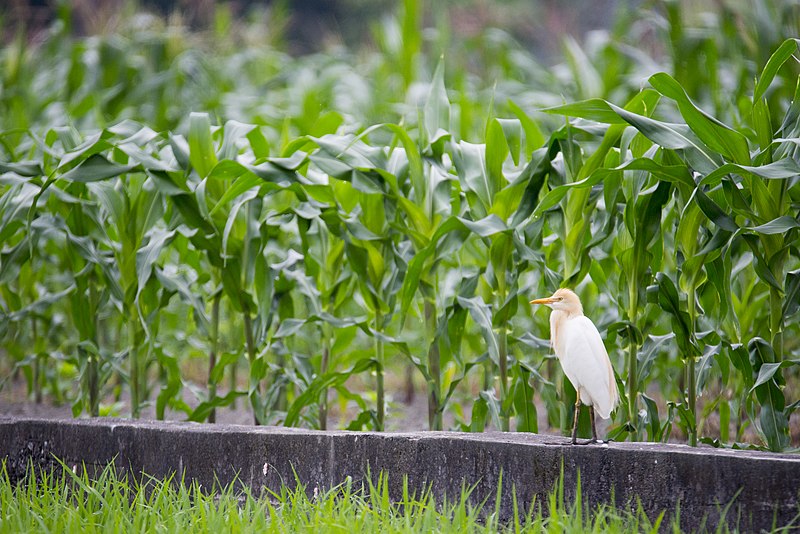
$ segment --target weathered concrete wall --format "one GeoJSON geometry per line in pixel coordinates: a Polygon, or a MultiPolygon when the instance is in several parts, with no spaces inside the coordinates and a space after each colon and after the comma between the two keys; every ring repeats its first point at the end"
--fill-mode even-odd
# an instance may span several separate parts
{"type": "Polygon", "coordinates": [[[337,485],[350,475],[358,483],[369,469],[374,477],[382,470],[388,473],[390,489],[399,497],[405,475],[411,489],[430,483],[436,495],[458,495],[463,484],[476,486],[472,497],[477,501],[489,496],[492,504],[501,472],[503,489],[501,515],[508,519],[512,513],[512,487],[520,506],[527,508],[535,497],[540,503],[557,481],[563,464],[566,491],[573,494],[579,470],[584,499],[591,503],[610,502],[613,493],[617,506],[639,498],[644,509],[654,518],[661,510],[674,511],[679,502],[682,525],[690,530],[707,517],[707,526],[716,525],[722,507],[733,501],[728,520],[745,532],[785,525],[797,516],[800,490],[800,456],[655,444],[614,443],[607,445],[571,446],[566,438],[512,433],[467,434],[444,432],[398,433],[387,434],[334,431],[323,432],[286,428],[143,422],[109,419],[59,421],[0,418],[0,458],[5,458],[11,478],[21,476],[30,460],[44,466],[53,465],[53,455],[72,465],[103,466],[114,457],[118,467],[162,477],[177,471],[209,488],[217,480],[224,484],[237,480],[257,490],[264,487],[276,489],[283,483],[295,486],[295,476],[310,488],[337,485]]]}

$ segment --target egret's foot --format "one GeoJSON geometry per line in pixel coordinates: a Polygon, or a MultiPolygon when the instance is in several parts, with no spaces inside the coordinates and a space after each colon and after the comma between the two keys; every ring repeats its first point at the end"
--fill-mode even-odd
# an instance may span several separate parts
{"type": "Polygon", "coordinates": [[[585,442],[578,442],[575,440],[572,441],[573,445],[587,445],[599,443],[603,444],[602,440],[598,440],[594,438],[591,439],[585,442]]]}

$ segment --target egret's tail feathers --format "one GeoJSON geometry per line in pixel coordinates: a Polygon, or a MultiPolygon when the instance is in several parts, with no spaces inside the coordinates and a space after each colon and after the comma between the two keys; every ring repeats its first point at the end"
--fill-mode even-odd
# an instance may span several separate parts
{"type": "Polygon", "coordinates": [[[599,403],[594,403],[595,414],[603,419],[609,419],[611,416],[611,412],[616,408],[619,403],[619,396],[616,388],[614,383],[614,389],[613,387],[611,398],[599,403]]]}

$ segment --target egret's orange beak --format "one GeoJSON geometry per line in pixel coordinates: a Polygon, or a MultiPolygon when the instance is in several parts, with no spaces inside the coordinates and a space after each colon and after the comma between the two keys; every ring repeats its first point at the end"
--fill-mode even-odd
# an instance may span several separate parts
{"type": "Polygon", "coordinates": [[[532,304],[550,304],[556,301],[552,297],[548,297],[546,298],[541,298],[533,300],[528,303],[532,304]]]}

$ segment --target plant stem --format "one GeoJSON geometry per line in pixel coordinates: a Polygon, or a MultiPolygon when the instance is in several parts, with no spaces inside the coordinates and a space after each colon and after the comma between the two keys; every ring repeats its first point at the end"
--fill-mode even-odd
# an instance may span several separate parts
{"type": "MultiPolygon", "coordinates": [[[[99,367],[98,354],[90,355],[88,363],[88,371],[89,409],[91,416],[95,417],[99,416],[99,391],[100,387],[99,380],[99,367]]],[[[99,331],[98,325],[99,319],[97,311],[98,309],[98,300],[97,289],[94,282],[94,276],[91,276],[89,286],[89,291],[91,307],[94,313],[92,318],[93,324],[92,333],[98,353],[99,352],[101,343],[98,335],[99,331]]]]}
{"type": "Polygon", "coordinates": [[[140,411],[141,399],[139,354],[137,339],[136,311],[132,310],[129,315],[128,324],[129,362],[130,366],[131,396],[131,417],[137,420],[140,416],[140,411]]]}
{"type": "MultiPolygon", "coordinates": [[[[508,392],[508,362],[507,331],[504,325],[496,330],[496,334],[498,342],[498,363],[500,379],[500,401],[501,411],[500,415],[501,425],[501,430],[507,432],[510,428],[510,410],[506,409],[508,392]]],[[[494,310],[500,310],[505,304],[507,293],[506,271],[501,271],[496,274],[498,278],[497,304],[494,310]]],[[[506,257],[510,257],[510,250],[506,257]]],[[[504,263],[508,265],[508,260],[504,263]]]]}
{"type": "Polygon", "coordinates": [[[696,402],[696,384],[695,361],[694,357],[692,354],[686,361],[687,383],[688,406],[692,419],[692,424],[693,426],[689,434],[689,444],[694,447],[697,443],[696,402]]]}
{"type": "MultiPolygon", "coordinates": [[[[690,430],[689,437],[690,446],[696,446],[697,440],[696,390],[695,354],[693,353],[686,356],[685,362],[688,406],[692,423],[692,429],[690,430]]],[[[695,300],[695,288],[691,287],[687,297],[687,305],[693,337],[694,335],[696,309],[695,300]]]]}
{"type": "MultiPolygon", "coordinates": [[[[385,424],[385,402],[384,379],[384,343],[380,336],[375,336],[375,345],[377,393],[377,431],[383,431],[385,424]]],[[[383,317],[379,310],[376,314],[376,331],[382,334],[383,326],[383,317]]]]}
{"type": "MultiPolygon", "coordinates": [[[[246,348],[248,356],[248,360],[251,372],[255,365],[256,355],[253,335],[252,330],[252,319],[248,307],[244,306],[244,325],[246,348]]],[[[255,388],[251,394],[251,404],[253,408],[254,425],[260,425],[259,415],[257,412],[257,399],[260,395],[260,387],[258,383],[250,386],[255,388]]]]}
{"type": "Polygon", "coordinates": [[[37,353],[34,360],[33,379],[34,395],[36,404],[41,404],[43,399],[43,394],[41,380],[43,362],[41,357],[38,352],[39,340],[36,317],[32,315],[31,320],[32,326],[33,346],[37,353]]]}
{"type": "MultiPolygon", "coordinates": [[[[235,391],[238,385],[238,381],[237,376],[238,376],[239,358],[230,366],[229,383],[229,387],[230,391],[235,391]]],[[[231,409],[236,409],[239,401],[235,398],[231,404],[231,409]]]]}
{"type": "MultiPolygon", "coordinates": [[[[322,330],[322,355],[320,367],[320,375],[323,376],[328,373],[330,361],[331,340],[332,334],[329,323],[323,323],[322,330]]],[[[327,430],[328,400],[328,389],[326,386],[321,394],[319,408],[319,430],[327,430]]]]}
{"type": "MultiPolygon", "coordinates": [[[[217,388],[217,384],[211,377],[217,362],[219,333],[220,304],[222,295],[222,291],[218,291],[213,298],[211,322],[211,347],[209,355],[209,372],[207,386],[209,402],[216,398],[217,388]]],[[[208,423],[216,423],[216,409],[212,408],[208,417],[208,423]]]]}
{"type": "Polygon", "coordinates": [[[773,349],[775,357],[775,363],[783,361],[783,303],[779,291],[771,286],[769,299],[770,311],[770,337],[771,345],[773,349]]]}
{"type": "MultiPolygon", "coordinates": [[[[637,385],[638,363],[637,359],[638,349],[635,333],[632,326],[629,331],[627,362],[628,371],[627,384],[628,394],[629,422],[638,430],[631,436],[638,440],[639,433],[638,426],[636,423],[637,411],[638,383],[637,385]]],[[[628,286],[629,294],[628,319],[631,325],[636,325],[637,320],[638,296],[638,290],[635,277],[630,276],[628,286]]]]}
{"type": "Polygon", "coordinates": [[[441,395],[441,382],[440,355],[439,348],[436,338],[436,313],[435,304],[426,298],[424,307],[425,319],[428,336],[428,366],[430,375],[432,380],[429,384],[429,426],[430,430],[442,430],[441,395]]]}
{"type": "MultiPolygon", "coordinates": [[[[507,345],[507,333],[505,327],[501,327],[498,331],[499,358],[500,386],[500,400],[501,406],[505,406],[508,393],[507,345]]],[[[510,415],[507,410],[502,410],[501,419],[502,431],[509,431],[510,427],[510,415]]]]}
{"type": "Polygon", "coordinates": [[[98,364],[97,357],[90,353],[88,363],[87,375],[89,397],[88,401],[89,405],[89,412],[92,417],[99,417],[99,387],[98,364]]]}
{"type": "Polygon", "coordinates": [[[415,396],[414,375],[414,367],[409,364],[405,366],[405,388],[404,403],[408,405],[413,404],[415,396]]]}
{"type": "Polygon", "coordinates": [[[636,419],[638,415],[636,409],[638,393],[637,375],[638,371],[638,365],[637,356],[638,348],[634,338],[633,332],[630,333],[628,348],[628,392],[627,392],[629,403],[629,421],[637,430],[632,436],[638,441],[638,427],[636,424],[636,419]]]}

